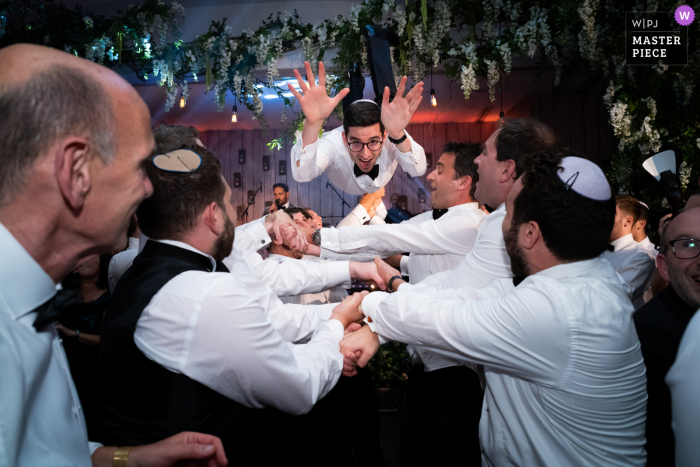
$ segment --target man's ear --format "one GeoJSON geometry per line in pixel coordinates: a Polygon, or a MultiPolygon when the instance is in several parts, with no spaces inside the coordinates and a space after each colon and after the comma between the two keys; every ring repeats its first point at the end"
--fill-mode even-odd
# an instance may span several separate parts
{"type": "Polygon", "coordinates": [[[633,220],[632,216],[626,215],[623,219],[623,227],[627,227],[633,225],[633,220]]]}
{"type": "Polygon", "coordinates": [[[516,165],[514,160],[508,158],[508,160],[501,162],[502,172],[500,178],[501,183],[504,183],[516,178],[516,165]]]}
{"type": "Polygon", "coordinates": [[[59,145],[55,150],[54,167],[59,188],[64,198],[73,212],[77,213],[81,211],[84,205],[87,194],[90,192],[92,183],[90,171],[90,162],[93,157],[86,139],[77,137],[72,137],[61,141],[59,145]]]}
{"type": "Polygon", "coordinates": [[[214,235],[218,237],[224,231],[224,223],[223,214],[221,209],[216,202],[211,202],[205,209],[200,217],[201,222],[209,228],[214,235]]]}
{"type": "Polygon", "coordinates": [[[347,140],[346,135],[344,131],[341,132],[342,136],[342,140],[345,145],[347,145],[347,140]]]}
{"type": "Polygon", "coordinates": [[[462,177],[460,177],[457,181],[457,191],[459,191],[470,190],[472,185],[472,177],[467,175],[466,175],[462,177]]]}
{"type": "Polygon", "coordinates": [[[541,238],[541,231],[538,224],[532,221],[521,223],[519,234],[520,238],[520,243],[522,247],[529,250],[535,247],[541,238]]]}
{"type": "MultiPolygon", "coordinates": [[[[668,272],[668,262],[666,256],[667,255],[663,253],[659,253],[656,258],[656,263],[657,269],[664,280],[668,283],[670,282],[670,278],[668,272]]],[[[674,254],[671,251],[670,254],[674,254]]]]}

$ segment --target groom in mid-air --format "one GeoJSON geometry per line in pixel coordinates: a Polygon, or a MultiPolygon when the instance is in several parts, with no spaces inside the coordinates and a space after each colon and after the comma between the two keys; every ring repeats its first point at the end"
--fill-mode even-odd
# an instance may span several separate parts
{"type": "Polygon", "coordinates": [[[347,87],[332,98],[327,93],[325,83],[325,71],[323,63],[319,63],[319,76],[317,85],[309,63],[305,62],[307,81],[303,79],[298,71],[294,70],[301,92],[289,85],[290,90],[299,102],[306,119],[301,136],[291,150],[292,175],[297,182],[309,182],[324,172],[333,185],[350,194],[359,195],[377,191],[389,182],[399,164],[408,175],[415,177],[423,175],[426,170],[426,159],[424,149],[409,136],[405,130],[422,99],[423,82],[419,82],[404,98],[407,77],[402,78],[395,97],[390,103],[390,89],[385,87],[381,106],[372,100],[362,99],[353,102],[344,112],[343,126],[327,132],[319,139],[319,133],[325,120],[339,103],[350,92],[347,87]]]}

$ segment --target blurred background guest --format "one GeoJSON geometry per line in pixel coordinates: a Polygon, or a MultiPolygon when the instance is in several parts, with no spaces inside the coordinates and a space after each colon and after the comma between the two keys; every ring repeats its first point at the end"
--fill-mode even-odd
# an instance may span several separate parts
{"type": "Polygon", "coordinates": [[[98,439],[99,429],[99,416],[96,376],[102,319],[109,305],[111,297],[108,287],[107,273],[112,254],[108,254],[87,256],[79,261],[73,273],[61,282],[65,290],[78,289],[78,301],[65,310],[56,326],[62,338],[62,342],[67,356],[71,372],[84,412],[89,438],[93,440],[98,439]]]}

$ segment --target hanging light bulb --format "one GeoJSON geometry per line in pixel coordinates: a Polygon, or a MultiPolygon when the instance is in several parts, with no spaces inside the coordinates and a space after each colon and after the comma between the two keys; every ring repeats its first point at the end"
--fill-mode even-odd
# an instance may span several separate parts
{"type": "Polygon", "coordinates": [[[237,108],[235,104],[234,105],[232,111],[233,111],[231,121],[232,123],[236,123],[237,121],[237,108]]]}
{"type": "Polygon", "coordinates": [[[437,101],[435,96],[435,92],[433,88],[433,82],[432,78],[433,72],[433,68],[431,65],[431,88],[430,92],[431,98],[431,105],[434,107],[438,106],[437,105],[437,101]]]}
{"type": "Polygon", "coordinates": [[[185,107],[186,103],[184,96],[181,96],[180,103],[180,107],[183,108],[185,107]]]}

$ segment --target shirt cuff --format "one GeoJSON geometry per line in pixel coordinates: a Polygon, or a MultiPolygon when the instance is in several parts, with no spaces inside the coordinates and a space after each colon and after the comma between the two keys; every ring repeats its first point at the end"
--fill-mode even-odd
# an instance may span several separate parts
{"type": "Polygon", "coordinates": [[[251,236],[254,244],[258,250],[268,247],[271,243],[271,239],[266,230],[264,223],[256,223],[247,229],[247,233],[251,236]]]}
{"type": "Polygon", "coordinates": [[[358,204],[351,212],[350,214],[355,216],[358,220],[358,225],[361,225],[370,220],[370,217],[366,210],[364,206],[360,204],[358,204]]]}
{"type": "Polygon", "coordinates": [[[328,270],[329,283],[327,285],[329,288],[337,286],[349,286],[351,282],[349,267],[350,261],[336,261],[334,262],[323,263],[327,266],[328,270]]]}
{"type": "Polygon", "coordinates": [[[370,220],[369,225],[386,225],[386,222],[382,218],[377,215],[376,215],[370,220]]]}
{"type": "Polygon", "coordinates": [[[328,328],[331,333],[338,343],[343,339],[344,335],[344,331],[343,324],[339,320],[335,319],[329,319],[328,321],[322,324],[318,327],[314,333],[314,337],[318,333],[324,328],[328,328]]]}
{"type": "Polygon", "coordinates": [[[305,160],[313,158],[316,151],[317,144],[320,138],[317,138],[315,142],[311,144],[304,145],[303,140],[303,136],[300,135],[297,143],[294,148],[298,148],[298,156],[300,160],[305,160]]]}
{"type": "Polygon", "coordinates": [[[375,329],[376,324],[374,318],[376,314],[377,309],[379,305],[383,300],[389,296],[389,294],[385,292],[373,292],[365,296],[363,300],[360,307],[362,312],[366,317],[365,321],[373,332],[376,332],[375,329]]]}
{"type": "Polygon", "coordinates": [[[383,202],[383,200],[375,210],[375,217],[379,217],[384,220],[387,214],[387,210],[383,202]]]}
{"type": "Polygon", "coordinates": [[[397,287],[396,291],[408,291],[414,287],[415,287],[415,284],[411,284],[407,282],[404,282],[397,287]]]}
{"type": "Polygon", "coordinates": [[[88,444],[90,452],[90,456],[92,456],[96,450],[97,449],[104,446],[100,443],[96,442],[88,441],[88,444]]]}
{"type": "Polygon", "coordinates": [[[402,276],[408,276],[409,274],[409,265],[410,257],[408,256],[402,256],[400,262],[400,271],[402,276]]]}

